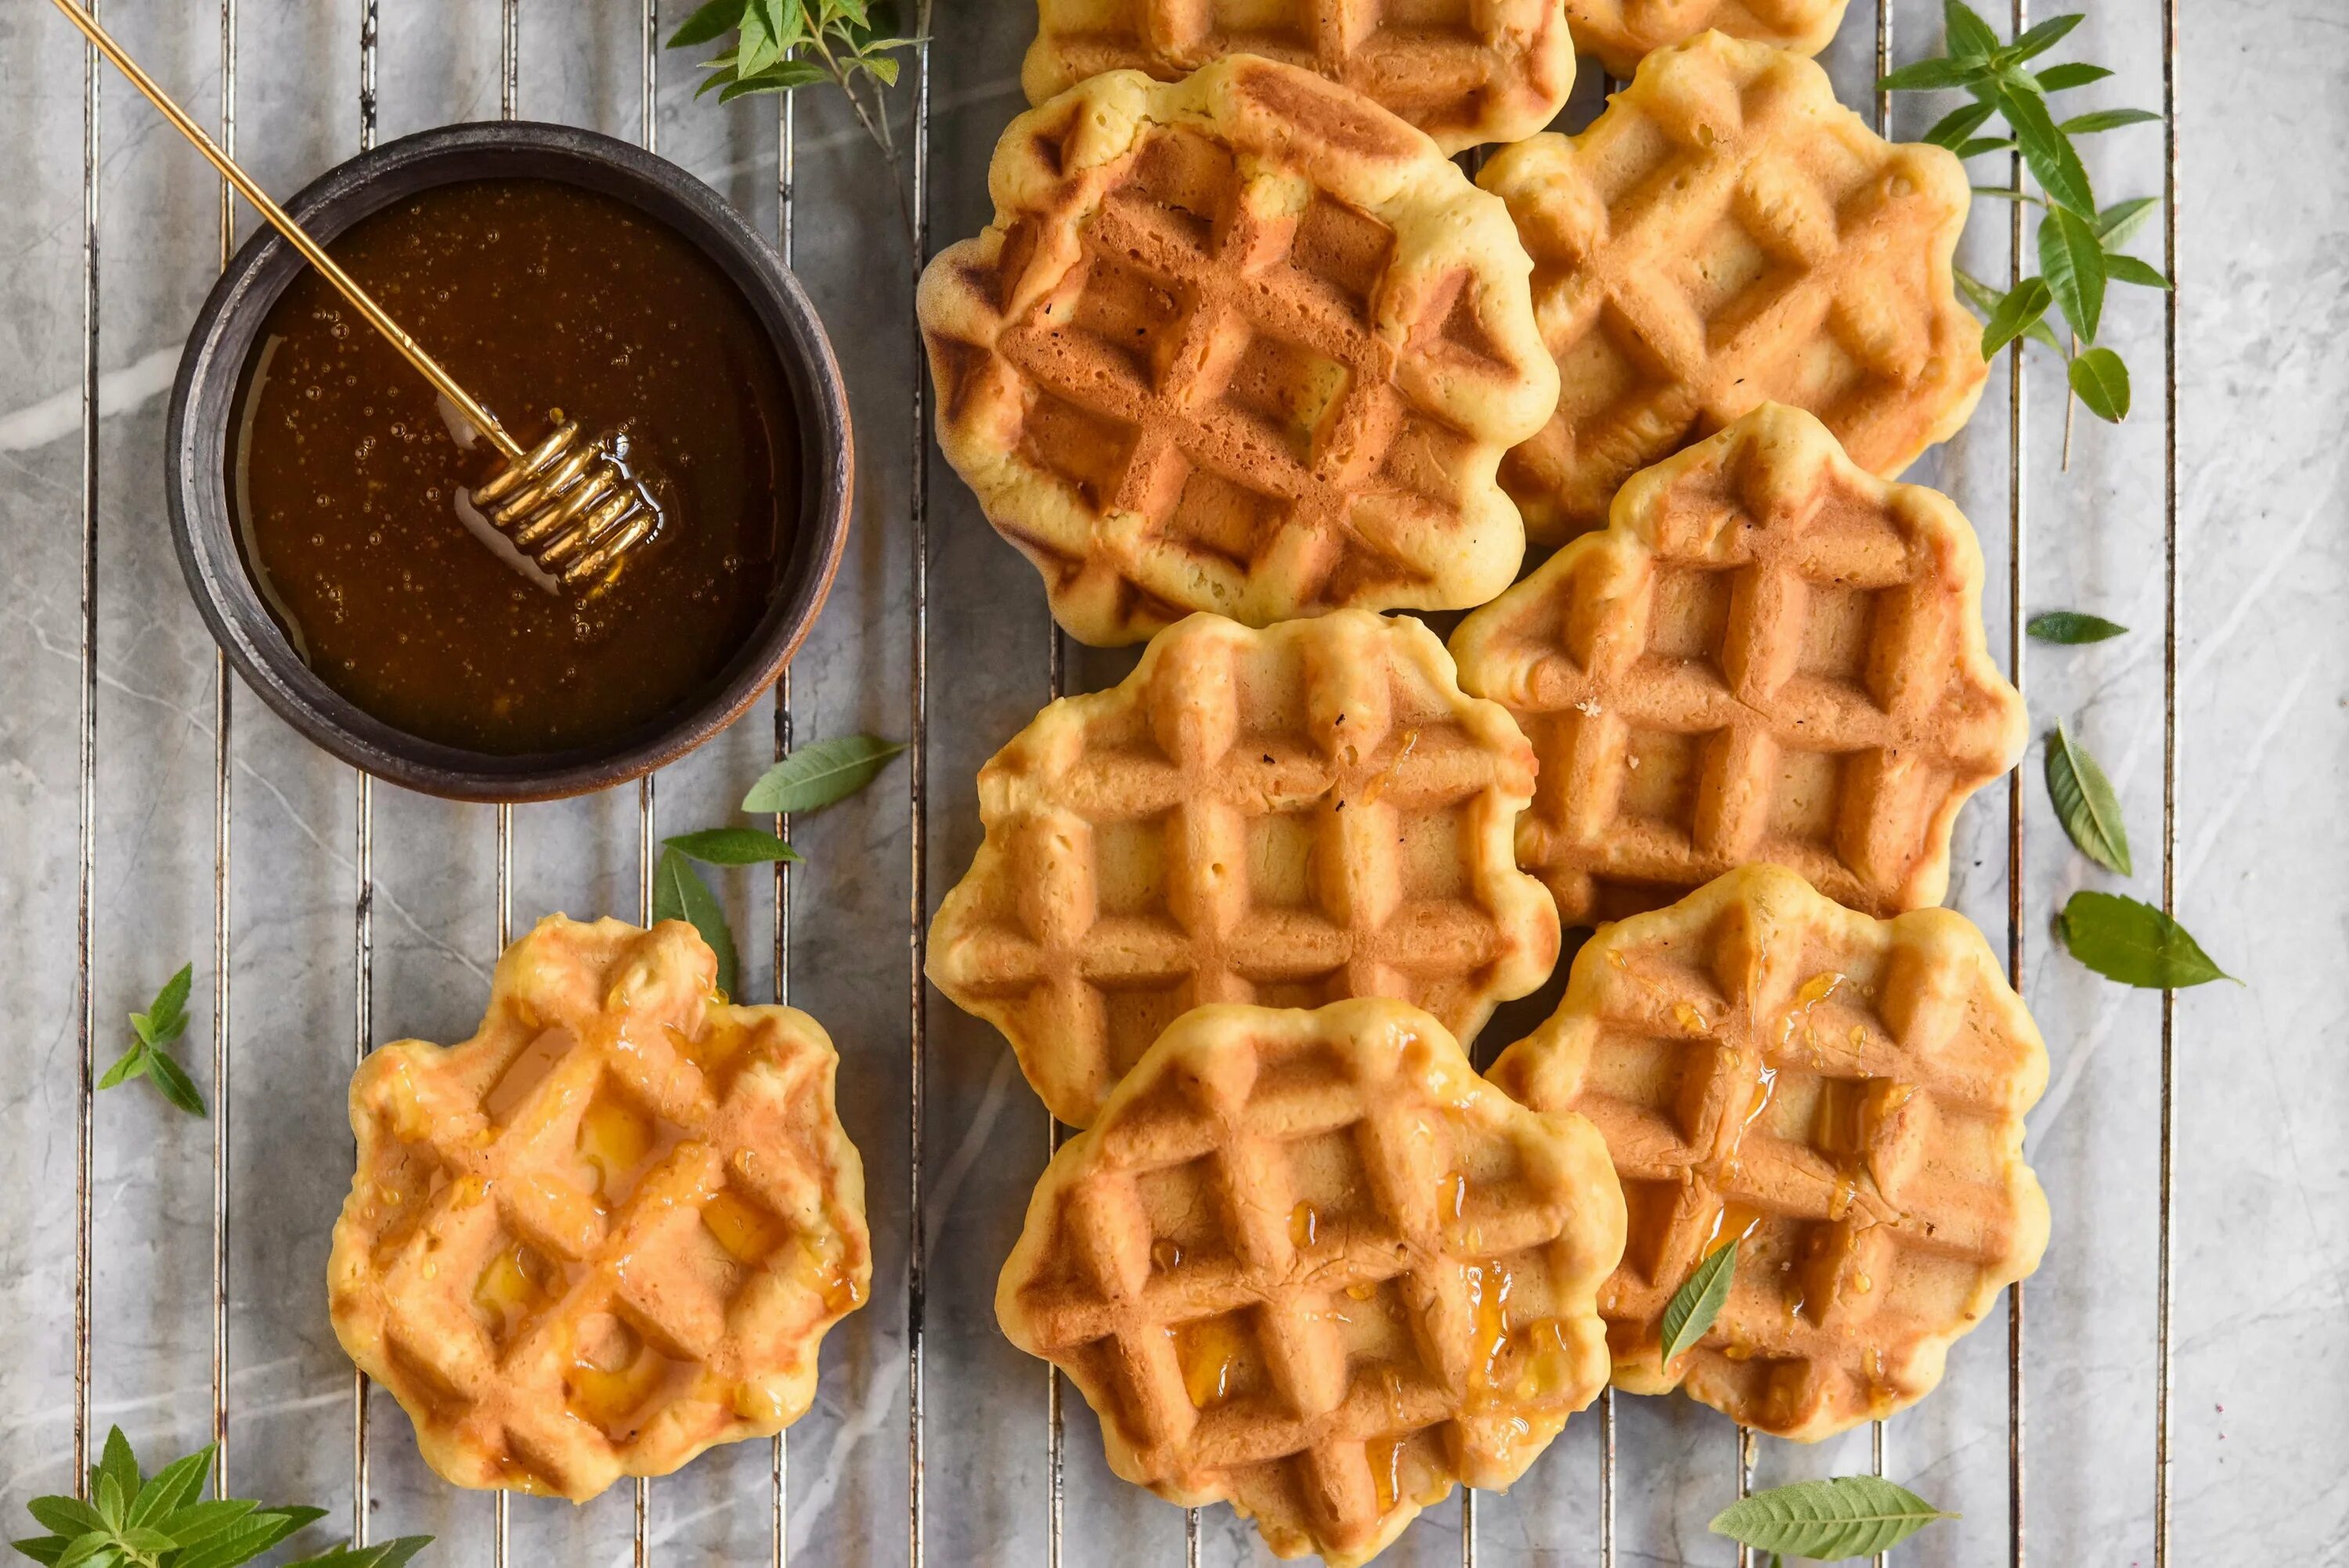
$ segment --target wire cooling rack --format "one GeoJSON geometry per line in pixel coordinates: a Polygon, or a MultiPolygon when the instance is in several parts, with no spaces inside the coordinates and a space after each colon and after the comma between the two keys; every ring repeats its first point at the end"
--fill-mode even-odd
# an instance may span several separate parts
{"type": "MultiPolygon", "coordinates": [[[[81,549],[77,940],[79,1061],[73,1307],[73,1469],[78,1485],[92,1451],[94,1089],[99,1041],[92,980],[98,810],[100,115],[102,61],[86,46],[82,83],[81,549]]],[[[902,1291],[879,1290],[867,1312],[901,1314],[904,1348],[905,1557],[915,1565],[943,1559],[929,1540],[925,1341],[929,1259],[925,1156],[931,1000],[920,975],[930,899],[932,469],[936,459],[916,441],[907,476],[913,550],[901,563],[910,597],[911,731],[905,1013],[911,1052],[904,1122],[911,1238],[902,1291]]],[[[225,1484],[230,1429],[232,964],[232,748],[236,693],[224,656],[214,656],[210,1409],[225,1484]]],[[[2152,1563],[2167,1568],[2171,1543],[2174,993],[2163,992],[2159,1006],[2158,1243],[2153,1371],[2152,1563]]],[[[2173,908],[2178,776],[2178,290],[2167,294],[2162,328],[2163,529],[2161,906],[2173,908]]],[[[2010,678],[2025,687],[2026,387],[2020,338],[2007,352],[2006,635],[2010,678]]],[[[354,774],[357,891],[348,934],[353,966],[349,1037],[355,1059],[375,1045],[375,789],[365,773],[354,774]]],[[[2024,1286],[2015,1285],[2006,1311],[2006,1560],[2021,1568],[2028,1548],[2024,1286]]],[[[2164,272],[2177,280],[2178,0],[2131,0],[2130,10],[2160,34],[2164,272]]],[[[1610,1389],[1586,1418],[1599,1429],[1596,1518],[1562,1519],[1542,1542],[1617,1564],[1617,1408],[1610,1389]]],[[[1045,1488],[1043,1562],[1058,1568],[1065,1553],[1065,1387],[1056,1369],[1036,1379],[1045,1488]]],[[[910,54],[906,84],[914,253],[929,254],[933,61],[926,43],[910,54]]],[[[2025,950],[2023,778],[2007,779],[2004,842],[2007,965],[2020,985],[2025,950]]],[[[370,1531],[369,1387],[354,1373],[349,1391],[351,1532],[363,1542],[370,1531]]],[[[777,108],[778,245],[790,262],[799,222],[797,108],[788,95],[777,108]]],[[[1937,9],[1920,0],[1856,0],[1847,29],[1873,18],[1877,75],[1891,64],[1896,22],[1937,30],[1937,9]]],[[[357,101],[360,151],[375,144],[380,0],[359,0],[357,101]]],[[[234,154],[240,40],[236,0],[220,0],[219,140],[234,154]]],[[[661,22],[658,0],[640,0],[641,141],[656,150],[661,22]]],[[[773,873],[771,933],[775,1000],[790,1000],[792,924],[790,870],[778,863],[773,873]]],[[[770,1562],[786,1562],[788,1434],[773,1439],[767,1475],[770,1562]]],[[[511,807],[494,810],[496,937],[501,949],[510,936],[514,826],[511,807]]],[[[638,919],[649,921],[657,783],[648,775],[636,788],[638,919]]],[[[499,0],[501,116],[517,116],[519,0],[499,0]]],[[[635,1481],[630,1556],[640,1566],[661,1555],[649,1524],[651,1483],[635,1481]]],[[[792,743],[792,680],[786,671],[772,704],[773,755],[784,756],[792,743]]],[[[1068,686],[1068,650],[1056,630],[1037,652],[1054,697],[1068,686]]],[[[1476,1495],[1462,1493],[1457,1541],[1464,1568],[1479,1562],[1476,1495]]],[[[508,1498],[497,1493],[488,1556],[503,1568],[511,1542],[508,1498]]],[[[2027,270],[2023,207],[2013,204],[2007,235],[2011,283],[2027,270]]],[[[218,194],[220,264],[234,246],[238,217],[225,181],[218,194]]],[[[1737,1429],[1733,1470],[1741,1496],[1754,1474],[1755,1437],[1737,1429]]],[[[913,429],[926,429],[927,386],[917,367],[905,388],[913,429]]],[[[1195,1568],[1203,1547],[1200,1512],[1185,1519],[1184,1559],[1195,1568]]],[[[1869,1449],[1876,1471],[1885,1470],[1885,1431],[1877,1422],[1869,1449]]],[[[1891,106],[1879,91],[1871,106],[1878,131],[1888,129],[1891,106]]],[[[2018,34],[2027,24],[2023,0],[2012,0],[2009,22],[2018,34]]],[[[861,1529],[877,1536],[887,1522],[866,1519],[861,1529]]],[[[1716,1542],[1721,1561],[1744,1553],[1716,1542]]]]}

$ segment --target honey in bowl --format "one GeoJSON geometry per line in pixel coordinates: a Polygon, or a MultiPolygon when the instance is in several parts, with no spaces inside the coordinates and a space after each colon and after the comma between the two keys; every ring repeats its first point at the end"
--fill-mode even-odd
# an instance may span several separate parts
{"type": "Polygon", "coordinates": [[[783,372],[760,319],[723,272],[689,242],[633,206],[554,180],[499,179],[449,183],[406,197],[355,223],[330,246],[336,259],[527,447],[547,432],[557,411],[597,433],[644,477],[663,513],[659,529],[593,593],[557,593],[465,504],[466,494],[499,469],[498,455],[316,272],[304,270],[273,305],[239,385],[226,476],[244,565],[294,648],[325,682],[367,713],[419,738],[477,752],[512,756],[597,746],[653,722],[705,689],[757,628],[788,562],[799,487],[795,418],[783,372]]]}

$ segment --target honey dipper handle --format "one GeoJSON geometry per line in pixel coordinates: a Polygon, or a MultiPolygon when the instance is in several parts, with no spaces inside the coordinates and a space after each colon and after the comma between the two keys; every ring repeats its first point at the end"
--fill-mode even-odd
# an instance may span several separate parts
{"type": "Polygon", "coordinates": [[[138,65],[84,7],[71,0],[53,0],[55,4],[99,52],[107,57],[218,170],[327,281],[501,451],[510,463],[523,457],[523,449],[491,414],[470,395],[232,159],[138,65]]]}

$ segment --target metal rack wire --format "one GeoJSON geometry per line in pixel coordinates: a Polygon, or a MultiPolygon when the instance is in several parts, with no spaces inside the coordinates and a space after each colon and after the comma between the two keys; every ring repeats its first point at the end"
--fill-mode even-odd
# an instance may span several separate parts
{"type": "MultiPolygon", "coordinates": [[[[97,867],[100,57],[84,46],[82,106],[81,580],[76,939],[78,1040],[72,1451],[77,1489],[86,1487],[91,1444],[93,1109],[98,1046],[92,984],[97,867]]],[[[928,997],[922,975],[928,902],[929,458],[917,439],[910,465],[913,740],[909,797],[910,895],[907,912],[908,1202],[911,1213],[905,1295],[909,1562],[925,1563],[925,1313],[926,1290],[924,1166],[928,997]]],[[[224,655],[215,653],[212,1048],[211,1430],[219,1448],[216,1494],[226,1495],[229,1468],[232,758],[234,688],[224,655]]],[[[2174,913],[2178,790],[2178,0],[2158,0],[2163,113],[2163,270],[2171,280],[2163,322],[2163,646],[2161,908],[2174,913]]],[[[2171,1539],[2176,1019],[2174,991],[2161,993],[2153,1565],[2168,1568],[2171,1539]]],[[[2027,445],[2022,338],[2008,349],[2008,649],[2012,681],[2023,689],[2027,445]]],[[[363,1059],[373,1042],[374,810],[372,779],[356,773],[353,1058],[363,1059]]],[[[2008,1295],[2008,1563],[2026,1563],[2025,1293],[2017,1284],[2008,1295]]],[[[931,63],[926,43],[912,51],[910,141],[915,262],[928,255],[931,63]]],[[[1064,1381],[1056,1368],[1045,1385],[1047,1564],[1059,1568],[1064,1555],[1064,1381]]],[[[2009,775],[2006,830],[2007,971],[2021,985],[2024,958],[2023,782],[2009,775]]],[[[1600,1470],[1595,1532],[1600,1563],[1615,1568],[1618,1500],[1616,1399],[1606,1389],[1595,1406],[1600,1470]]],[[[788,263],[795,248],[797,120],[790,95],[781,98],[778,120],[778,242],[788,263]]],[[[381,0],[360,0],[358,109],[361,150],[373,148],[378,125],[377,58],[381,0]]],[[[353,1540],[365,1542],[369,1496],[367,1379],[354,1372],[351,1405],[353,1540]]],[[[238,36],[237,0],[220,0],[220,144],[235,154],[238,36]]],[[[792,880],[786,864],[772,868],[774,999],[788,1004],[791,991],[792,880]]],[[[641,0],[642,144],[656,147],[658,0],[641,0]]],[[[495,807],[496,944],[510,937],[513,820],[510,807],[495,807]]],[[[516,115],[520,24],[518,0],[500,0],[500,114],[516,115]]],[[[773,1439],[769,1470],[771,1563],[786,1562],[788,1444],[773,1439]]],[[[652,775],[638,784],[639,917],[649,920],[657,799],[652,775]]],[[[773,757],[787,756],[792,744],[792,679],[788,669],[775,691],[773,757]]],[[[644,1568],[651,1560],[648,1485],[637,1480],[633,1509],[633,1563],[644,1568]]],[[[1890,67],[1895,0],[1875,0],[1875,58],[1879,77],[1890,67]]],[[[1056,627],[1047,646],[1048,691],[1061,697],[1067,686],[1067,647],[1056,627]]],[[[219,256],[223,268],[233,248],[235,211],[224,180],[219,191],[219,256]]],[[[2011,284],[2025,273],[2024,228],[2019,204],[2012,210],[2009,240],[2011,284]]],[[[1463,1492],[1463,1568],[1475,1568],[1478,1554],[1474,1494],[1463,1492]]],[[[502,1568],[509,1553],[506,1494],[495,1499],[492,1560],[502,1568]]],[[[1739,1429],[1735,1470],[1740,1496],[1754,1476],[1754,1434],[1739,1429]]],[[[926,381],[913,377],[910,413],[916,432],[926,432],[926,381]]],[[[1185,1562],[1198,1568],[1202,1535],[1197,1510],[1185,1522],[1185,1562]]],[[[1875,1472],[1884,1473],[1881,1422],[1870,1441],[1875,1472]]],[[[2018,35],[2027,25],[2025,0],[2009,0],[2018,35]]],[[[1874,118],[1888,129],[1889,96],[1878,91],[1874,118]]]]}

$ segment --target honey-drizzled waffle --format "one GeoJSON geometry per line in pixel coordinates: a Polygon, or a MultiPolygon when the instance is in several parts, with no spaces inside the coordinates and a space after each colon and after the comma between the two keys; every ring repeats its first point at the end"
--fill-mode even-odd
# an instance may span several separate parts
{"type": "Polygon", "coordinates": [[[1565,0],[1565,9],[1575,44],[1581,52],[1596,57],[1609,73],[1620,78],[1633,75],[1642,58],[1652,51],[1681,44],[1710,29],[1731,37],[1775,46],[1807,56],[1817,54],[1833,37],[1847,10],[1847,0],[1565,0]]]}
{"type": "Polygon", "coordinates": [[[822,1335],[864,1297],[871,1272],[861,1163],[833,1104],[836,1053],[815,1021],[790,1007],[730,1006],[713,995],[715,958],[688,924],[668,921],[647,932],[609,918],[588,925],[552,915],[503,954],[480,1032],[451,1048],[409,1039],[382,1047],[360,1067],[349,1094],[358,1169],[333,1236],[329,1309],[342,1346],[409,1414],[426,1462],[451,1483],[589,1499],[624,1475],[665,1475],[712,1444],[778,1432],[810,1406],[822,1335]]]}
{"type": "Polygon", "coordinates": [[[1621,1255],[1624,1210],[1603,1143],[1581,1118],[1529,1112],[1483,1081],[1437,1020],[1400,1002],[1361,999],[1305,1012],[1218,1005],[1189,1012],[1164,1034],[1112,1096],[1094,1127],[1062,1147],[1042,1176],[997,1292],[997,1314],[1012,1342],[1064,1367],[1099,1414],[1111,1467],[1185,1506],[1228,1500],[1283,1557],[1316,1551],[1334,1568],[1365,1563],[1455,1484],[1506,1488],[1607,1380],[1607,1353],[1594,1294],[1621,1255]]]}
{"type": "Polygon", "coordinates": [[[1448,154],[1482,143],[1515,141],[1543,129],[1563,106],[1574,78],[1574,44],[1558,0],[1495,0],[1434,7],[1393,0],[1274,0],[1237,7],[1219,0],[1039,0],[1040,30],[1026,57],[1021,80],[1030,103],[1040,103],[1087,77],[1112,69],[1135,68],[1167,80],[1227,55],[1245,53],[1313,70],[1363,95],[1424,131],[1448,154]]]}
{"type": "Polygon", "coordinates": [[[1617,496],[1609,529],[1576,539],[1523,583],[1463,622],[1451,641],[1465,689],[1509,707],[1541,758],[1537,800],[1517,825],[1518,862],[1549,886],[1566,924],[1589,923],[1661,905],[1742,863],[1784,863],[1841,903],[1880,916],[1939,903],[1947,889],[1951,825],[1963,801],[2013,764],[2028,742],[2026,707],[1987,654],[1981,618],[1982,560],[1973,531],[1950,500],[1929,489],[1881,481],[1853,465],[1815,418],[1767,404],[1709,439],[1634,477],[1617,496]]]}
{"type": "Polygon", "coordinates": [[[1630,474],[1771,400],[1818,414],[1860,466],[1889,479],[1961,425],[1978,401],[1986,375],[1978,323],[1956,298],[1951,257],[1972,198],[1961,163],[1938,146],[1886,143],[1836,99],[1826,74],[1808,58],[1711,33],[1648,56],[1629,85],[1579,136],[1542,135],[1497,154],[1479,182],[1505,198],[1535,264],[1535,304],[1562,380],[1554,418],[1504,461],[1500,475],[1536,540],[1555,542],[1603,523],[1613,492],[1630,474]]]}
{"type": "Polygon", "coordinates": [[[1499,201],[1475,190],[1428,138],[1358,95],[1301,69],[1239,55],[1167,84],[1128,70],[1095,77],[1011,122],[989,170],[996,220],[981,235],[944,251],[924,272],[917,306],[938,397],[937,439],[996,528],[1038,564],[1061,625],[1092,645],[1130,644],[1197,609],[1258,624],[1334,607],[1459,609],[1485,602],[1512,581],[1524,552],[1523,524],[1494,477],[1503,451],[1538,429],[1557,401],[1557,373],[1533,322],[1525,253],[1499,201]]]}
{"type": "Polygon", "coordinates": [[[942,901],[928,943],[928,975],[947,995],[1008,1036],[1031,1084],[1059,1119],[1084,1126],[1119,1078],[1177,1015],[1209,1002],[1311,1006],[1357,995],[1404,999],[1433,1014],[1460,1039],[1473,1038],[1495,1004],[1536,989],[1555,965],[1560,930],[1548,894],[1514,863],[1513,825],[1534,791],[1534,752],[1501,707],[1464,696],[1442,644],[1416,620],[1348,611],[1258,631],[1202,614],[1161,633],[1117,688],[1054,702],[983,768],[978,779],[985,836],[967,876],[942,901]]]}
{"type": "Polygon", "coordinates": [[[2024,1115],[2044,1088],[2048,1063],[2038,1031],[1976,927],[1951,911],[1918,910],[1884,922],[1840,907],[1779,866],[1752,866],[1726,875],[1672,907],[1606,926],[1579,952],[1557,1014],[1495,1064],[1492,1080],[1531,1106],[1584,1115],[1605,1137],[1626,1195],[1630,1228],[1623,1264],[1600,1295],[1619,1386],[1641,1393],[1682,1389],[1751,1428],[1813,1441],[1913,1403],[1939,1383],[1950,1345],[1982,1317],[2001,1290],[2034,1271],[2048,1238],[2048,1206],[2023,1154],[2024,1115]],[[1660,1323],[1667,1304],[1705,1256],[1733,1243],[1739,1247],[1728,1303],[1697,1345],[1661,1367],[1660,1323]]]}

